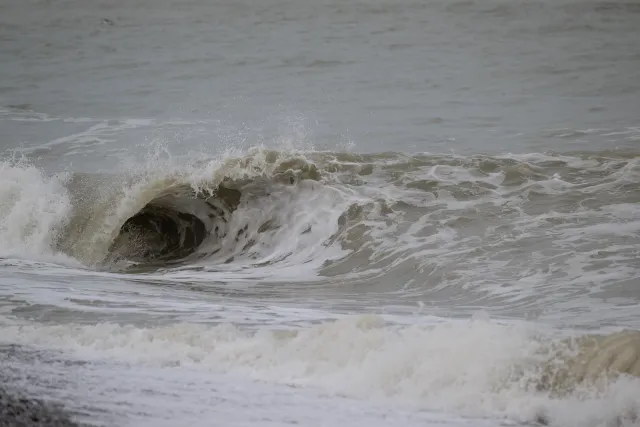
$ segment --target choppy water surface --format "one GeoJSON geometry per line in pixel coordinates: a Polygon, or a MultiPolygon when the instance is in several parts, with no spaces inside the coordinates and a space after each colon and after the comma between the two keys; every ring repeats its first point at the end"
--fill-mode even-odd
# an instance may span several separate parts
{"type": "Polygon", "coordinates": [[[58,403],[86,423],[111,426],[210,425],[504,425],[541,423],[562,426],[636,425],[640,408],[640,261],[640,162],[639,151],[640,4],[633,2],[443,2],[286,2],[262,2],[4,2],[0,7],[0,298],[0,376],[6,385],[58,403]],[[591,381],[611,368],[624,375],[591,381]]]}

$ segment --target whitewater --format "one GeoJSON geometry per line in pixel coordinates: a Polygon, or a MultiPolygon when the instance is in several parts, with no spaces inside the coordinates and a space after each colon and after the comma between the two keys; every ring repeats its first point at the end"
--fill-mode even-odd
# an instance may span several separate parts
{"type": "Polygon", "coordinates": [[[107,422],[114,415],[127,416],[127,425],[175,425],[176,418],[205,426],[222,411],[238,411],[227,395],[242,386],[252,415],[278,425],[298,418],[288,410],[306,398],[305,425],[325,425],[321,405],[337,405],[336,423],[355,405],[370,416],[370,423],[450,424],[507,422],[596,425],[618,421],[635,423],[639,408],[640,334],[629,329],[638,326],[637,307],[619,294],[619,284],[637,282],[638,214],[634,203],[640,182],[638,157],[623,153],[592,153],[485,156],[374,154],[254,148],[245,153],[227,153],[217,158],[186,161],[149,157],[146,165],[107,174],[47,174],[21,157],[6,158],[1,167],[2,338],[5,356],[17,378],[34,368],[40,378],[33,387],[44,387],[93,423],[107,422]],[[57,380],[76,359],[79,381],[58,397],[57,380]],[[37,351],[52,359],[33,368],[20,365],[18,354],[37,351]],[[273,410],[254,411],[255,401],[276,399],[273,410]],[[168,410],[164,401],[178,398],[187,406],[168,410]],[[585,338],[600,341],[594,349],[582,342],[585,338]],[[108,411],[109,417],[95,416],[95,408],[108,411]],[[463,417],[440,419],[442,412],[463,417]]]}
{"type": "Polygon", "coordinates": [[[486,426],[623,427],[640,426],[640,126],[640,34],[638,1],[598,0],[318,0],[210,1],[193,0],[79,1],[9,0],[0,3],[0,426],[204,427],[359,426],[486,426]]]}

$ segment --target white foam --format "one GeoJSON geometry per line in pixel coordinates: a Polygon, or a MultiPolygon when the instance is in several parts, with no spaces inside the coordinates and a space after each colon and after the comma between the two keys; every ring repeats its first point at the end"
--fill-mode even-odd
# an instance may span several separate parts
{"type": "Polygon", "coordinates": [[[68,257],[56,251],[55,245],[58,234],[65,225],[72,211],[70,199],[64,184],[66,175],[46,176],[37,168],[20,161],[1,161],[0,166],[0,256],[9,257],[25,257],[38,260],[70,261],[68,257]]]}
{"type": "Polygon", "coordinates": [[[36,366],[11,366],[15,370],[22,370],[32,378],[35,374],[44,382],[50,381],[54,384],[44,388],[31,385],[28,390],[37,395],[49,395],[51,399],[59,400],[67,410],[77,409],[82,415],[79,420],[91,425],[100,424],[137,427],[173,427],[177,424],[204,427],[222,425],[231,427],[301,425],[308,427],[323,427],[334,425],[349,427],[415,426],[496,427],[498,423],[492,419],[471,419],[451,414],[416,411],[411,408],[332,395],[314,390],[251,380],[237,375],[218,374],[177,367],[168,369],[124,364],[94,365],[90,364],[64,366],[62,370],[55,364],[40,363],[36,366]],[[65,378],[73,387],[54,388],[58,378],[65,378]]]}
{"type": "Polygon", "coordinates": [[[595,426],[594,420],[611,418],[621,414],[623,409],[640,410],[640,383],[636,380],[621,379],[605,394],[585,391],[557,401],[534,389],[534,380],[539,377],[540,364],[549,356],[544,350],[549,338],[547,333],[527,325],[500,325],[484,319],[442,323],[430,326],[388,324],[380,317],[356,316],[301,329],[245,331],[229,324],[214,326],[187,324],[150,328],[111,324],[46,326],[37,324],[4,326],[0,329],[0,340],[7,342],[72,350],[81,357],[98,360],[106,357],[147,366],[197,369],[220,374],[232,374],[265,381],[323,389],[332,393],[396,403],[429,410],[478,417],[507,417],[513,420],[528,421],[544,412],[552,421],[595,426]]]}

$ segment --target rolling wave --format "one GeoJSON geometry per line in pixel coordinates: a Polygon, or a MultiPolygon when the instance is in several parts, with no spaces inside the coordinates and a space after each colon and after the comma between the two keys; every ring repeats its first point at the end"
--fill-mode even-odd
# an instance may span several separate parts
{"type": "Polygon", "coordinates": [[[372,154],[254,150],[239,156],[177,164],[154,162],[126,173],[49,175],[27,163],[5,161],[0,172],[0,254],[5,257],[66,257],[89,268],[138,272],[165,272],[173,279],[212,280],[204,273],[221,274],[223,279],[246,278],[280,281],[322,280],[339,283],[345,292],[364,286],[371,292],[429,295],[432,301],[445,300],[469,306],[492,298],[519,312],[536,307],[542,297],[555,304],[570,304],[578,294],[602,295],[638,278],[637,249],[639,225],[637,206],[640,183],[640,158],[633,154],[617,152],[483,156],[372,154]]]}

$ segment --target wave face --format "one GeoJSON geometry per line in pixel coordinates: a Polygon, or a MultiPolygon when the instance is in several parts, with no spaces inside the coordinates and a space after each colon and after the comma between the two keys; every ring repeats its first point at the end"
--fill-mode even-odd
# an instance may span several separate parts
{"type": "Polygon", "coordinates": [[[629,284],[639,279],[637,259],[640,225],[637,204],[640,192],[640,161],[636,155],[616,152],[487,156],[404,155],[392,153],[370,155],[324,152],[283,152],[255,149],[243,155],[179,164],[154,160],[127,173],[46,175],[33,166],[17,161],[5,161],[0,170],[0,255],[64,259],[91,268],[141,273],[161,272],[172,279],[207,280],[319,281],[340,282],[342,291],[351,292],[365,285],[371,293],[401,294],[410,297],[429,294],[429,301],[445,300],[459,305],[495,302],[518,313],[550,303],[569,309],[583,297],[610,296],[631,292],[629,284]]]}

